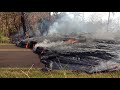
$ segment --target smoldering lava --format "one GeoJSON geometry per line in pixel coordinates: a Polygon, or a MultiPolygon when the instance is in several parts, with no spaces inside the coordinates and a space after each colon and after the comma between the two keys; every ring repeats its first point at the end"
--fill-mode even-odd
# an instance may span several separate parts
{"type": "Polygon", "coordinates": [[[119,54],[120,50],[120,43],[119,41],[109,40],[102,40],[96,39],[98,40],[93,39],[89,41],[89,39],[83,39],[79,38],[79,42],[80,41],[82,42],[73,43],[65,42],[63,38],[63,40],[59,40],[61,39],[57,37],[58,41],[56,41],[52,38],[42,40],[44,41],[36,44],[33,50],[34,52],[35,53],[39,55],[40,59],[41,62],[45,64],[45,68],[49,70],[59,70],[63,69],[68,70],[74,70],[83,71],[89,73],[100,72],[107,71],[111,71],[120,70],[120,64],[119,60],[120,60],[119,54]],[[40,52],[35,52],[38,51],[40,52]]]}

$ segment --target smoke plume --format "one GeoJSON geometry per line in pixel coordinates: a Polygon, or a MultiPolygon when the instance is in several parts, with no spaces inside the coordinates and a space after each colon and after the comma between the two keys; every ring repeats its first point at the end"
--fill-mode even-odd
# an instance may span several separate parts
{"type": "MultiPolygon", "coordinates": [[[[83,33],[91,33],[91,37],[97,39],[114,39],[118,36],[116,30],[114,33],[115,28],[114,27],[114,31],[111,27],[115,26],[113,24],[115,23],[110,24],[109,27],[110,27],[108,32],[107,27],[107,21],[101,22],[103,21],[98,20],[100,21],[85,21],[83,16],[79,16],[81,15],[77,12],[73,12],[75,13],[68,13],[70,14],[63,13],[65,14],[61,17],[55,20],[55,22],[50,26],[48,31],[48,35],[56,35],[54,34],[63,35],[70,35],[72,33],[80,34],[83,33]]],[[[89,37],[88,35],[87,37],[89,37]]]]}

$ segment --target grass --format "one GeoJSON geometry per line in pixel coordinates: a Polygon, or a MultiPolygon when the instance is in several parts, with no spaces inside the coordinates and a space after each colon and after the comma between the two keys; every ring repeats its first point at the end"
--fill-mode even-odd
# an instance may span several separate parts
{"type": "Polygon", "coordinates": [[[0,43],[0,45],[6,45],[15,46],[15,44],[7,43],[0,43]]]}
{"type": "Polygon", "coordinates": [[[83,72],[79,72],[65,71],[61,71],[63,70],[59,71],[55,71],[45,72],[41,71],[38,67],[37,69],[35,68],[30,68],[32,69],[26,68],[0,68],[0,78],[119,78],[120,76],[120,71],[115,72],[103,73],[88,74],[83,72]]]}

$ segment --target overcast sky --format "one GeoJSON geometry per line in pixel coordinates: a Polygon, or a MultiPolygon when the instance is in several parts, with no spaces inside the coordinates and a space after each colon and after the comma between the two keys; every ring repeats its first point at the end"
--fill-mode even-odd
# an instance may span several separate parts
{"type": "MultiPolygon", "coordinates": [[[[104,19],[108,19],[109,12],[85,12],[84,15],[85,13],[85,17],[89,17],[90,15],[95,13],[99,15],[104,19]]],[[[111,18],[115,19],[116,18],[120,16],[120,12],[115,12],[115,13],[114,17],[111,11],[111,18]]]]}
{"type": "MultiPolygon", "coordinates": [[[[90,18],[90,15],[94,14],[98,15],[101,19],[106,20],[108,19],[109,12],[84,12],[84,17],[86,20],[89,16],[90,18]]],[[[120,17],[120,12],[115,12],[115,13],[114,17],[111,11],[111,19],[117,19],[115,18],[120,17]]],[[[68,14],[72,12],[67,12],[68,14]]]]}

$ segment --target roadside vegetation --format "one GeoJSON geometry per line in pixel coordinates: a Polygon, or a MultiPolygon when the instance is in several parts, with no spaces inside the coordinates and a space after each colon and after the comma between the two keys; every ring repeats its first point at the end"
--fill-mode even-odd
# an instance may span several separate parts
{"type": "Polygon", "coordinates": [[[29,68],[31,69],[27,68],[0,68],[0,78],[119,78],[120,76],[120,71],[113,72],[99,73],[89,74],[82,72],[64,71],[66,70],[62,71],[63,70],[59,71],[54,71],[44,72],[40,70],[42,69],[36,68],[38,69],[34,68],[29,68]]]}

